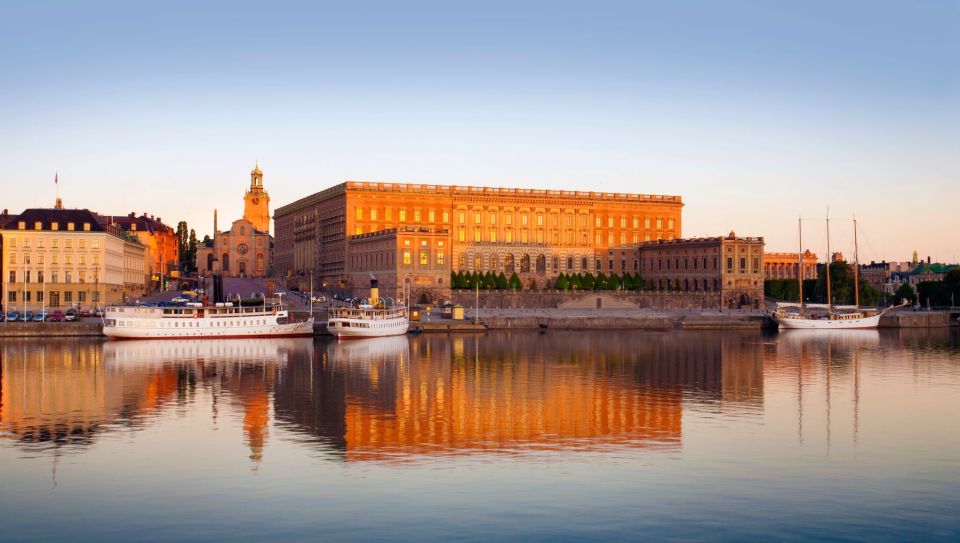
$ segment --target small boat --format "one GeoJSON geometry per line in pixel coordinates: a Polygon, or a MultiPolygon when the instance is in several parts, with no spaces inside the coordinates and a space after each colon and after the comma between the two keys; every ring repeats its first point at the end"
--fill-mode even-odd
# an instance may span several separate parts
{"type": "Polygon", "coordinates": [[[371,278],[370,296],[366,303],[357,302],[348,307],[339,307],[331,309],[329,313],[327,326],[329,332],[340,339],[355,339],[393,336],[406,334],[409,327],[409,318],[407,308],[403,306],[388,306],[379,297],[378,282],[375,278],[371,278]]]}
{"type": "Polygon", "coordinates": [[[230,302],[212,304],[192,303],[175,307],[111,306],[106,308],[103,319],[103,333],[110,338],[125,339],[158,339],[213,338],[227,339],[277,337],[313,337],[313,317],[303,321],[291,321],[288,310],[280,303],[264,303],[253,306],[235,305],[230,302]]]}

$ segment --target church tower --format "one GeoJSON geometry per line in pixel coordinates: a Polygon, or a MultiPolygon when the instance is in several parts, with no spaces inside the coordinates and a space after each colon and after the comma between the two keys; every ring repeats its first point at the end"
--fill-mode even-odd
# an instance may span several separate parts
{"type": "Polygon", "coordinates": [[[270,223],[269,200],[269,195],[263,188],[263,174],[257,163],[251,173],[251,184],[249,189],[245,195],[245,203],[243,219],[251,222],[254,228],[265,233],[269,233],[270,223]]]}

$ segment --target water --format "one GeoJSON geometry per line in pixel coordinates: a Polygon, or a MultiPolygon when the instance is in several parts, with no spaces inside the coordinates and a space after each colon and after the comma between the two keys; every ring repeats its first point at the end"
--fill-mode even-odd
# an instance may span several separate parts
{"type": "Polygon", "coordinates": [[[940,330],[762,335],[758,333],[495,332],[484,335],[429,335],[341,343],[305,340],[106,342],[89,340],[5,341],[0,347],[0,515],[3,541],[528,540],[960,540],[960,343],[956,331],[940,330]]]}

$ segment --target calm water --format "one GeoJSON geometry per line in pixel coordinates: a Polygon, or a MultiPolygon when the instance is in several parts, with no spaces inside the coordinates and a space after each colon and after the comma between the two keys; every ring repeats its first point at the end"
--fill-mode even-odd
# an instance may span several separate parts
{"type": "Polygon", "coordinates": [[[8,341],[0,345],[0,539],[5,541],[444,540],[684,539],[689,540],[959,540],[960,528],[960,343],[955,330],[810,334],[799,331],[770,336],[753,333],[493,333],[482,335],[405,337],[343,343],[303,340],[121,342],[81,341],[8,341]]]}

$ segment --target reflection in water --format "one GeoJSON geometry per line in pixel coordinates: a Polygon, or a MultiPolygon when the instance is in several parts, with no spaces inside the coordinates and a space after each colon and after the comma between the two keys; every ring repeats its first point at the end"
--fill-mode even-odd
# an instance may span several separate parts
{"type": "Polygon", "coordinates": [[[614,342],[596,334],[552,333],[547,336],[505,333],[482,336],[406,336],[350,342],[328,342],[315,351],[311,340],[218,340],[13,343],[4,346],[0,422],[4,431],[22,443],[86,444],[99,431],[113,427],[137,427],[159,418],[162,407],[206,401],[214,421],[225,408],[241,422],[251,461],[261,462],[270,436],[271,417],[300,442],[312,442],[327,455],[348,460],[399,460],[428,455],[568,449],[597,450],[614,446],[675,449],[681,444],[684,399],[703,408],[758,409],[763,403],[763,358],[759,350],[743,348],[753,337],[707,333],[693,343],[673,334],[627,335],[614,342]]]}

